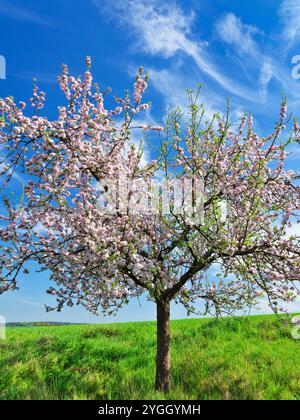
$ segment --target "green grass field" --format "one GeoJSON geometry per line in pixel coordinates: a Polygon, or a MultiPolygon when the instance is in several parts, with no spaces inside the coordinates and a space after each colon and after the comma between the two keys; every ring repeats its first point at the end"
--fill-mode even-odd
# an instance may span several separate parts
{"type": "Polygon", "coordinates": [[[172,321],[172,391],[166,395],[153,391],[155,362],[155,323],[149,322],[101,325],[91,325],[20,328],[8,328],[7,339],[0,341],[0,399],[261,399],[300,399],[300,341],[296,341],[291,338],[290,327],[285,326],[273,316],[258,316],[246,318],[230,318],[221,320],[207,319],[197,319],[172,321]]]}

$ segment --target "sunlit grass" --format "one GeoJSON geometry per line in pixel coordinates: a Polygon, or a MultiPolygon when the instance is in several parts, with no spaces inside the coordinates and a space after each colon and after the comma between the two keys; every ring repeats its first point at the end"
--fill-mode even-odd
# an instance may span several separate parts
{"type": "Polygon", "coordinates": [[[291,338],[290,327],[285,326],[272,316],[259,316],[246,318],[233,318],[220,320],[206,319],[198,319],[172,321],[172,390],[167,396],[154,391],[156,323],[149,322],[102,325],[79,325],[52,327],[8,328],[6,341],[0,341],[0,399],[220,399],[300,399],[300,341],[296,341],[291,338]]]}

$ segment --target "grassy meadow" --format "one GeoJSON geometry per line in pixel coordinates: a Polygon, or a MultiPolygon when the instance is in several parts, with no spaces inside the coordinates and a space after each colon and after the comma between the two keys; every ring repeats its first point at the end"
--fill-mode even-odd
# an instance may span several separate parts
{"type": "Polygon", "coordinates": [[[126,323],[122,324],[53,326],[7,328],[7,340],[0,340],[0,399],[206,399],[289,399],[300,400],[300,340],[296,341],[291,338],[290,328],[281,323],[275,316],[255,316],[246,318],[176,320],[171,322],[172,338],[172,391],[165,395],[154,391],[156,328],[155,322],[126,323]]]}

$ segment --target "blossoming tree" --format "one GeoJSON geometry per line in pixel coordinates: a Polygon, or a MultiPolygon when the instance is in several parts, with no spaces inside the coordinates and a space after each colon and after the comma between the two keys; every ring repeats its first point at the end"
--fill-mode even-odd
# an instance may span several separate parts
{"type": "Polygon", "coordinates": [[[1,167],[5,191],[9,189],[13,174],[21,168],[26,174],[23,196],[18,204],[13,204],[6,193],[3,197],[0,236],[2,245],[0,253],[0,293],[17,288],[17,279],[21,272],[28,273],[27,261],[35,261],[42,269],[50,271],[53,286],[47,291],[57,298],[57,310],[80,303],[95,314],[101,308],[109,314],[133,298],[146,293],[157,306],[157,347],[156,388],[167,391],[170,386],[170,304],[172,300],[181,303],[191,312],[196,309],[204,314],[231,313],[253,305],[264,295],[275,312],[279,311],[279,303],[293,301],[297,295],[300,272],[299,238],[290,233],[291,223],[296,221],[299,207],[299,192],[294,173],[285,169],[288,144],[299,137],[300,130],[296,122],[289,137],[282,135],[286,120],[286,103],[282,104],[279,121],[270,136],[261,137],[255,133],[251,116],[244,116],[238,126],[230,124],[229,113],[225,116],[215,115],[210,123],[205,121],[204,110],[198,103],[198,94],[189,91],[190,104],[187,113],[177,109],[166,118],[164,128],[134,122],[137,113],[147,108],[149,104],[140,102],[147,86],[147,77],[140,68],[134,87],[133,98],[128,94],[123,98],[116,98],[117,106],[110,112],[104,107],[104,94],[97,85],[93,86],[89,57],[84,78],[70,76],[66,65],[58,82],[66,97],[66,105],[58,108],[58,117],[52,121],[42,114],[46,95],[35,86],[31,101],[32,113],[27,112],[25,102],[16,103],[11,96],[0,100],[0,144],[6,151],[1,167]],[[133,129],[135,138],[147,131],[157,147],[157,158],[142,166],[142,142],[138,147],[132,137],[133,129]],[[176,193],[173,180],[183,187],[187,179],[191,188],[179,188],[181,205],[176,207],[176,193]],[[166,193],[154,186],[153,179],[162,176],[167,184],[166,193]],[[138,196],[140,180],[143,184],[143,207],[138,196]]]}

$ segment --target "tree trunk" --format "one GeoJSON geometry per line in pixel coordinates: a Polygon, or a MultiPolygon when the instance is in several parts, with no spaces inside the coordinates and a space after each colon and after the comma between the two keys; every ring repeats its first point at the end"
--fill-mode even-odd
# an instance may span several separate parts
{"type": "Polygon", "coordinates": [[[166,392],[170,389],[170,368],[171,364],[170,353],[170,301],[162,300],[157,302],[157,346],[156,369],[156,389],[166,392]]]}

